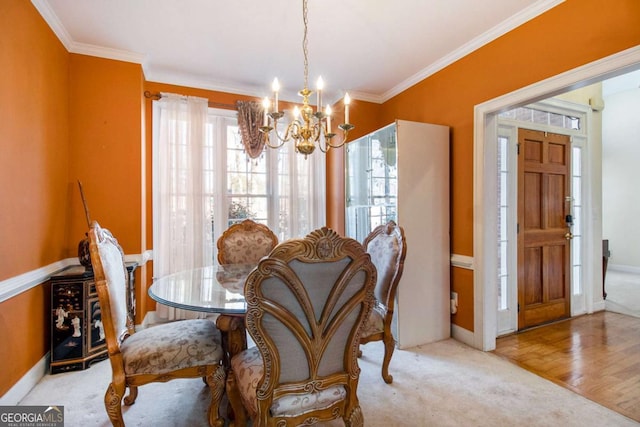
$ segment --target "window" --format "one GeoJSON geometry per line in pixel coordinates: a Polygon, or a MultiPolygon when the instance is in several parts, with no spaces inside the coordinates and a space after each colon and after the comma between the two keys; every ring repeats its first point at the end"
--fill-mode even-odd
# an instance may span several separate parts
{"type": "Polygon", "coordinates": [[[571,170],[572,176],[571,184],[572,206],[572,219],[571,232],[573,235],[573,242],[571,246],[571,261],[572,275],[571,275],[573,295],[579,295],[583,293],[583,288],[582,271],[583,267],[582,252],[582,237],[583,207],[582,189],[583,185],[582,178],[582,157],[583,147],[577,145],[572,147],[572,159],[571,157],[572,166],[571,170]]]}
{"type": "Polygon", "coordinates": [[[508,294],[509,288],[508,284],[509,276],[508,264],[510,245],[508,224],[509,212],[510,208],[508,196],[511,184],[510,180],[509,149],[509,139],[503,135],[498,138],[498,177],[497,181],[498,185],[498,287],[498,310],[505,310],[509,308],[508,294]]]}
{"type": "Polygon", "coordinates": [[[527,107],[520,107],[499,114],[500,119],[510,119],[525,122],[558,127],[565,129],[577,130],[581,130],[581,118],[569,115],[527,107]]]}
{"type": "Polygon", "coordinates": [[[185,107],[176,114],[171,114],[168,107],[161,103],[164,99],[154,104],[153,165],[153,195],[154,261],[159,264],[156,274],[167,274],[182,269],[214,264],[217,258],[216,241],[230,224],[250,218],[271,228],[281,241],[291,238],[300,237],[325,224],[325,155],[320,152],[311,154],[307,159],[290,149],[290,142],[276,150],[268,149],[257,159],[249,159],[244,152],[239,133],[235,111],[205,109],[201,121],[189,122],[189,107],[185,107]],[[176,251],[177,246],[186,246],[186,250],[176,251]],[[175,262],[175,257],[182,258],[182,262],[175,262]],[[196,138],[201,127],[202,137],[196,138]],[[165,156],[171,160],[160,160],[165,156]]]}

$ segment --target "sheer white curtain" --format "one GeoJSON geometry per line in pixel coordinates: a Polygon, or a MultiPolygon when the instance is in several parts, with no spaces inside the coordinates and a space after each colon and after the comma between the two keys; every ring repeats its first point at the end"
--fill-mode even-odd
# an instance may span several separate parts
{"type": "MultiPolygon", "coordinates": [[[[202,98],[188,97],[172,94],[163,94],[155,109],[154,156],[154,275],[158,277],[184,270],[213,265],[213,252],[211,218],[211,207],[207,202],[213,195],[206,193],[206,183],[205,162],[210,161],[204,157],[208,107],[208,101],[202,98]]],[[[196,317],[202,317],[201,313],[185,311],[158,304],[156,313],[160,318],[169,319],[196,317]]],[[[174,290],[178,293],[190,292],[189,285],[185,284],[184,288],[174,290]]]]}
{"type": "Polygon", "coordinates": [[[278,150],[273,150],[279,158],[277,164],[279,177],[277,186],[278,194],[275,201],[278,205],[277,214],[270,223],[271,228],[275,230],[281,241],[286,239],[302,237],[315,229],[326,225],[326,177],[325,154],[318,149],[305,159],[304,155],[297,153],[290,142],[278,150]]]}

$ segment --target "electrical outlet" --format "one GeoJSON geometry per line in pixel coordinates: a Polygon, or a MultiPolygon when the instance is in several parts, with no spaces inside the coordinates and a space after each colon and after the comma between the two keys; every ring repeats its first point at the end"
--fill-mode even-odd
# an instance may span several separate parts
{"type": "Polygon", "coordinates": [[[457,292],[451,292],[450,307],[451,314],[455,314],[457,313],[458,305],[458,296],[457,292]]]}

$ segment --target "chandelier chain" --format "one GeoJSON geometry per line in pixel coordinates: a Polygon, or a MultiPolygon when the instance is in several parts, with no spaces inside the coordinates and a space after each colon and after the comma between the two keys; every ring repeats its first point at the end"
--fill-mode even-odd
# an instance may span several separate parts
{"type": "Polygon", "coordinates": [[[265,146],[272,148],[279,148],[286,142],[290,140],[294,141],[296,152],[304,154],[305,158],[315,150],[316,146],[324,153],[328,152],[330,148],[339,148],[345,145],[349,131],[355,127],[349,123],[349,109],[350,97],[345,92],[344,101],[344,123],[337,125],[342,132],[342,140],[334,145],[331,140],[337,134],[331,131],[331,107],[328,103],[323,109],[322,97],[323,81],[319,76],[316,94],[318,99],[314,110],[314,106],[310,104],[309,99],[314,92],[309,90],[308,79],[308,0],[302,0],[304,29],[302,45],[304,60],[304,87],[299,92],[303,100],[303,105],[299,108],[295,107],[293,113],[293,120],[287,126],[282,137],[278,131],[278,120],[284,117],[285,112],[278,109],[278,91],[280,87],[277,78],[273,83],[273,111],[269,112],[271,102],[268,97],[263,100],[264,116],[260,130],[264,135],[265,146]],[[276,140],[272,145],[269,135],[274,130],[276,140]]]}
{"type": "Polygon", "coordinates": [[[303,0],[303,19],[304,27],[303,44],[304,66],[304,89],[308,88],[308,42],[307,38],[308,26],[308,20],[307,16],[308,8],[307,0],[303,0]]]}

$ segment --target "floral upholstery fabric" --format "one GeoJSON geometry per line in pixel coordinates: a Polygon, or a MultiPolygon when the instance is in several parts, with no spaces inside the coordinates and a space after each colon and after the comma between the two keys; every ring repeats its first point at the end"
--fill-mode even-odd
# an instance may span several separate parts
{"type": "Polygon", "coordinates": [[[362,327],[361,333],[361,337],[367,337],[375,334],[384,332],[384,309],[376,305],[373,308],[369,316],[365,322],[362,327]]]}
{"type": "Polygon", "coordinates": [[[376,286],[374,292],[376,302],[371,312],[362,329],[361,336],[365,337],[384,332],[384,318],[386,314],[385,305],[393,303],[387,300],[390,286],[394,276],[398,257],[400,254],[400,248],[397,240],[393,235],[380,234],[369,242],[366,248],[371,257],[372,262],[376,267],[378,273],[376,286]]]}
{"type": "Polygon", "coordinates": [[[142,330],[130,336],[121,344],[125,373],[129,375],[142,374],[160,374],[188,367],[217,364],[222,360],[223,354],[220,333],[213,322],[204,319],[178,321],[154,326],[142,330]]]}
{"type": "Polygon", "coordinates": [[[259,231],[246,232],[238,231],[225,237],[223,242],[224,264],[251,264],[256,265],[261,258],[269,254],[273,247],[273,241],[269,236],[259,231]]]}
{"type": "MultiPolygon", "coordinates": [[[[234,356],[231,361],[231,368],[235,373],[241,397],[246,407],[253,416],[257,413],[257,407],[256,392],[258,384],[264,374],[264,367],[261,355],[257,347],[252,347],[234,356]]],[[[273,402],[271,410],[274,415],[297,415],[312,410],[324,408],[346,397],[346,389],[342,386],[334,386],[320,392],[286,396],[273,402]]]]}
{"type": "Polygon", "coordinates": [[[366,250],[371,255],[371,260],[376,267],[377,271],[377,281],[374,293],[376,300],[387,305],[387,296],[396,268],[397,259],[400,254],[400,251],[397,239],[393,236],[381,234],[368,243],[366,250]]]}

